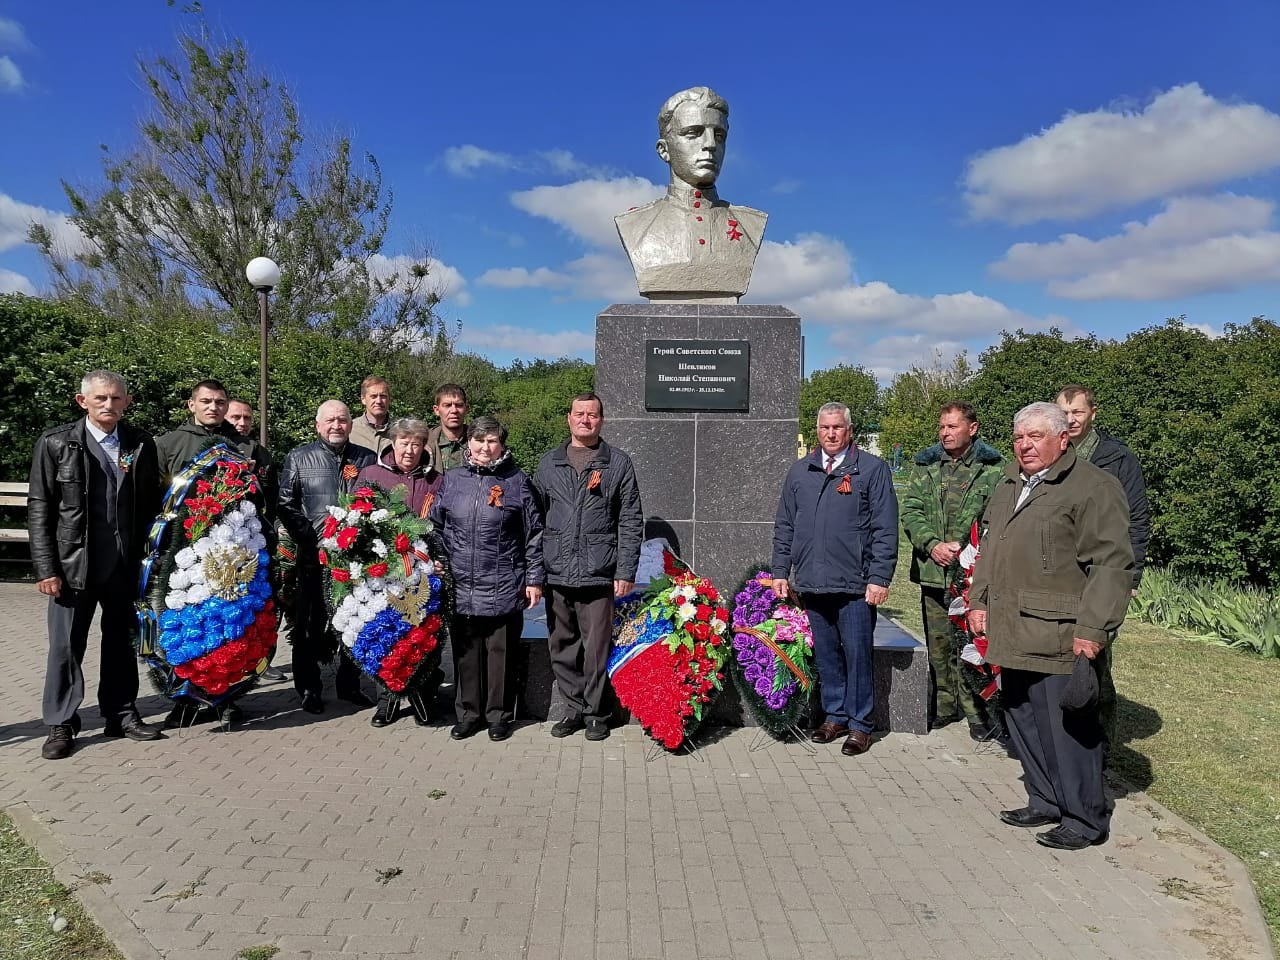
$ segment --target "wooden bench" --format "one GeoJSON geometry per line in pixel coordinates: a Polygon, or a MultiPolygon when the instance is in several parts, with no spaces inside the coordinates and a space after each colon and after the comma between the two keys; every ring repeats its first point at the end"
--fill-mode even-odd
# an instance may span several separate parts
{"type": "MultiPolygon", "coordinates": [[[[26,508],[29,489],[29,484],[25,482],[0,482],[0,507],[17,507],[26,508]]],[[[11,542],[29,543],[29,531],[24,528],[0,528],[0,543],[11,542]]]]}

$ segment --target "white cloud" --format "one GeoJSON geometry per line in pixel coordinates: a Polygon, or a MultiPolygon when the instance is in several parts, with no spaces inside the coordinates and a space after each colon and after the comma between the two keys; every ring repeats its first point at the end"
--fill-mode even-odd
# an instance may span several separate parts
{"type": "Polygon", "coordinates": [[[1050,294],[1070,299],[1085,300],[1115,299],[1158,300],[1228,289],[1280,278],[1280,234],[1269,229],[1276,209],[1274,201],[1223,193],[1214,197],[1175,198],[1166,202],[1164,210],[1144,222],[1127,222],[1118,234],[1094,240],[1075,234],[1064,234],[1051,243],[1015,243],[991,269],[995,275],[1014,280],[1047,280],[1050,294]]]}
{"type": "Polygon", "coordinates": [[[0,17],[0,49],[17,50],[25,50],[30,48],[30,44],[21,25],[12,19],[0,17]]]}
{"type": "Polygon", "coordinates": [[[520,266],[512,268],[493,268],[488,270],[477,279],[478,284],[505,289],[537,288],[552,289],[561,289],[572,284],[572,279],[564,274],[545,267],[539,267],[532,271],[520,266]]]}
{"type": "Polygon", "coordinates": [[[916,366],[928,369],[939,363],[948,367],[960,353],[969,351],[967,345],[957,340],[940,340],[931,334],[914,334],[892,335],[869,341],[865,332],[849,329],[832,331],[829,340],[836,353],[827,358],[809,357],[813,369],[820,369],[844,362],[865,366],[879,381],[889,382],[896,374],[916,366]]]}
{"type": "Polygon", "coordinates": [[[0,294],[7,293],[20,293],[34,296],[36,292],[34,285],[26,276],[4,268],[0,268],[0,294]]]}
{"type": "Polygon", "coordinates": [[[27,233],[32,223],[40,223],[48,229],[53,237],[55,247],[61,252],[69,256],[87,249],[90,244],[76,226],[62,213],[17,201],[8,195],[0,192],[0,251],[11,249],[27,242],[27,233]]]}
{"type": "Polygon", "coordinates": [[[1240,287],[1249,284],[1280,280],[1280,232],[1263,232],[1247,236],[1237,235],[1213,238],[1137,257],[1096,270],[1076,279],[1051,281],[1046,289],[1055,296],[1077,300],[1123,299],[1130,300],[1160,300],[1240,287]]]}
{"type": "Polygon", "coordinates": [[[577,158],[571,151],[561,148],[537,151],[524,155],[518,155],[490,150],[471,144],[446,148],[440,160],[448,172],[457,176],[468,177],[485,168],[534,172],[548,172],[562,176],[573,176],[597,178],[606,178],[614,172],[609,168],[589,164],[577,158]]]}
{"type": "Polygon", "coordinates": [[[517,166],[517,159],[512,155],[488,150],[471,144],[446,148],[441,158],[446,170],[457,176],[467,177],[486,167],[502,169],[510,169],[517,166]]]}
{"type": "Polygon", "coordinates": [[[770,189],[771,193],[782,194],[790,194],[799,190],[802,185],[801,181],[793,179],[785,179],[773,185],[770,189]]]}
{"type": "Polygon", "coordinates": [[[1027,329],[1047,329],[1050,325],[1067,326],[1067,321],[1060,317],[1040,318],[1015,310],[992,298],[972,292],[926,296],[902,293],[882,281],[874,281],[859,285],[851,285],[815,293],[796,302],[796,310],[803,318],[819,323],[879,332],[891,329],[904,332],[971,338],[982,337],[1002,330],[1027,329]]]}
{"type": "MultiPolygon", "coordinates": [[[[443,300],[447,300],[459,306],[468,306],[471,302],[471,293],[466,289],[467,281],[458,269],[429,256],[426,260],[428,271],[427,281],[429,288],[443,300]]],[[[394,274],[406,275],[413,265],[419,262],[418,258],[402,255],[390,257],[375,253],[368,261],[369,272],[375,277],[385,279],[394,274]]],[[[399,286],[403,289],[403,281],[399,286]]]]}
{"type": "Polygon", "coordinates": [[[7,92],[16,92],[22,90],[25,85],[25,80],[20,69],[14,61],[8,56],[0,56],[0,91],[7,92]]]}
{"type": "Polygon", "coordinates": [[[497,325],[483,328],[464,326],[458,342],[462,348],[471,350],[494,349],[512,353],[525,357],[539,357],[553,359],[568,356],[590,356],[594,350],[594,334],[578,331],[542,331],[510,325],[497,325]]]}
{"type": "Polygon", "coordinates": [[[630,208],[650,202],[663,194],[666,188],[641,177],[634,176],[609,179],[589,179],[558,186],[544,185],[511,194],[511,202],[519,209],[534,216],[550,220],[593,246],[608,248],[619,244],[613,218],[630,208]]]}
{"type": "Polygon", "coordinates": [[[1003,258],[991,267],[992,273],[1003,278],[1017,280],[1041,280],[1057,276],[1073,276],[1140,255],[1164,250],[1168,247],[1234,232],[1252,233],[1264,229],[1270,224],[1275,208],[1274,202],[1257,198],[1224,194],[1213,197],[1184,197],[1167,200],[1164,210],[1144,222],[1125,223],[1120,234],[1098,240],[1091,240],[1077,234],[1063,234],[1057,241],[1048,243],[1018,243],[1009,248],[1003,258]]]}
{"type": "Polygon", "coordinates": [[[754,302],[787,303],[822,290],[848,284],[852,273],[852,259],[846,247],[839,240],[820,234],[800,234],[794,241],[778,242],[766,240],[761,247],[752,276],[747,299],[754,302]]]}
{"type": "Polygon", "coordinates": [[[1280,165],[1280,117],[1257,104],[1228,104],[1211,97],[1195,82],[1160,93],[1142,111],[1116,107],[1080,114],[1068,114],[1054,126],[1014,144],[987,151],[970,160],[964,179],[966,201],[973,216],[1021,224],[1047,218],[1080,218],[1105,210],[1253,174],[1280,165]]]}

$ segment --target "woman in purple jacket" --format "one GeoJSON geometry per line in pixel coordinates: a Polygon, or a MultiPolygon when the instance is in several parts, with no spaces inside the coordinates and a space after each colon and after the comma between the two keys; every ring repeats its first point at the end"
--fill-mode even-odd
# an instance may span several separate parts
{"type": "Polygon", "coordinates": [[[457,722],[450,734],[459,741],[475,734],[487,723],[490,740],[499,741],[509,738],[514,717],[514,657],[507,652],[521,637],[524,609],[540,601],[544,576],[542,557],[543,516],[527,475],[517,466],[506,447],[507,430],[493,417],[479,417],[470,425],[468,446],[463,465],[447,471],[429,515],[443,539],[454,579],[456,611],[451,630],[457,691],[457,722]]]}
{"type": "MultiPolygon", "coordinates": [[[[359,473],[358,482],[379,487],[389,492],[403,487],[405,501],[411,510],[423,518],[430,511],[443,477],[433,466],[426,446],[429,427],[424,421],[404,418],[393,422],[389,432],[390,446],[375,463],[365,467],[359,473]]],[[[406,696],[418,725],[426,725],[430,719],[429,708],[441,675],[438,671],[425,683],[406,696]]],[[[376,727],[385,727],[397,719],[399,699],[383,687],[379,687],[378,705],[369,721],[376,727]]]]}

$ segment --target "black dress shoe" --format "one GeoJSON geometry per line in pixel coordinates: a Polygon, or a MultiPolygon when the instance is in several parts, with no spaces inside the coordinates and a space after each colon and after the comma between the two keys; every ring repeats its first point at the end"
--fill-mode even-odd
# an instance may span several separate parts
{"type": "Polygon", "coordinates": [[[585,738],[590,741],[601,741],[606,739],[610,736],[610,732],[607,719],[598,717],[587,718],[585,738]]]}
{"type": "Polygon", "coordinates": [[[488,730],[489,739],[494,742],[499,742],[504,741],[510,737],[512,732],[511,724],[501,721],[489,725],[488,730]]]}
{"type": "Polygon", "coordinates": [[[929,723],[929,730],[934,731],[942,729],[958,721],[959,718],[955,716],[947,717],[935,717],[929,723]]]}
{"type": "Polygon", "coordinates": [[[375,701],[358,689],[349,691],[340,692],[336,695],[339,699],[352,704],[358,707],[365,708],[375,706],[375,701]]]}
{"type": "Polygon", "coordinates": [[[74,749],[75,736],[71,724],[63,724],[50,727],[48,736],[41,749],[42,757],[47,760],[63,759],[71,755],[74,749]]]}
{"type": "Polygon", "coordinates": [[[385,727],[394,722],[397,718],[399,702],[397,697],[380,694],[376,709],[371,717],[370,722],[372,726],[379,728],[385,727]]]}
{"type": "Polygon", "coordinates": [[[1006,824],[1018,827],[1031,828],[1058,823],[1060,818],[1035,811],[1027,807],[1000,811],[999,818],[1006,824]]]}
{"type": "Polygon", "coordinates": [[[575,714],[570,714],[557,722],[551,729],[550,734],[556,738],[562,738],[567,737],[584,728],[585,724],[581,715],[575,714]]]}
{"type": "Polygon", "coordinates": [[[307,692],[301,695],[301,707],[305,712],[318,715],[324,712],[324,703],[319,693],[315,692],[307,692]]]}
{"type": "Polygon", "coordinates": [[[1072,851],[1084,849],[1090,846],[1105,844],[1109,835],[1105,833],[1095,839],[1091,840],[1065,826],[1060,825],[1053,829],[1036,835],[1037,843],[1050,848],[1072,851]]]}
{"type": "Polygon", "coordinates": [[[125,738],[135,741],[143,742],[164,739],[161,725],[150,725],[135,717],[124,722],[107,724],[103,731],[105,736],[109,738],[125,738]]]}
{"type": "Polygon", "coordinates": [[[994,738],[997,732],[997,728],[993,725],[980,722],[974,722],[970,721],[968,726],[971,739],[978,742],[985,742],[994,738]]]}
{"type": "Polygon", "coordinates": [[[480,719],[468,722],[460,722],[456,724],[451,728],[450,733],[451,738],[455,740],[461,740],[466,739],[479,732],[483,725],[480,719]]]}

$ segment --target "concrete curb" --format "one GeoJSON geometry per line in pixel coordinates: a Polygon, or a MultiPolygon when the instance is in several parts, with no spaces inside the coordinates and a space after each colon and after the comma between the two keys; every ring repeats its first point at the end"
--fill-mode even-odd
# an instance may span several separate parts
{"type": "Polygon", "coordinates": [[[1123,784],[1131,800],[1141,800],[1158,812],[1159,816],[1189,836],[1219,858],[1236,894],[1232,899],[1241,912],[1241,922],[1250,940],[1257,945],[1262,957],[1276,960],[1269,927],[1265,920],[1255,887],[1243,862],[1234,854],[1144,791],[1138,790],[1126,781],[1116,778],[1116,782],[1123,784]]]}
{"type": "Polygon", "coordinates": [[[85,868],[75,861],[47,824],[41,822],[25,802],[4,807],[4,812],[10,817],[22,838],[37,850],[42,858],[51,866],[55,878],[72,890],[74,896],[127,960],[164,960],[163,956],[151,943],[142,932],[120,909],[105,890],[96,884],[77,883],[77,876],[86,873],[85,868]]]}

